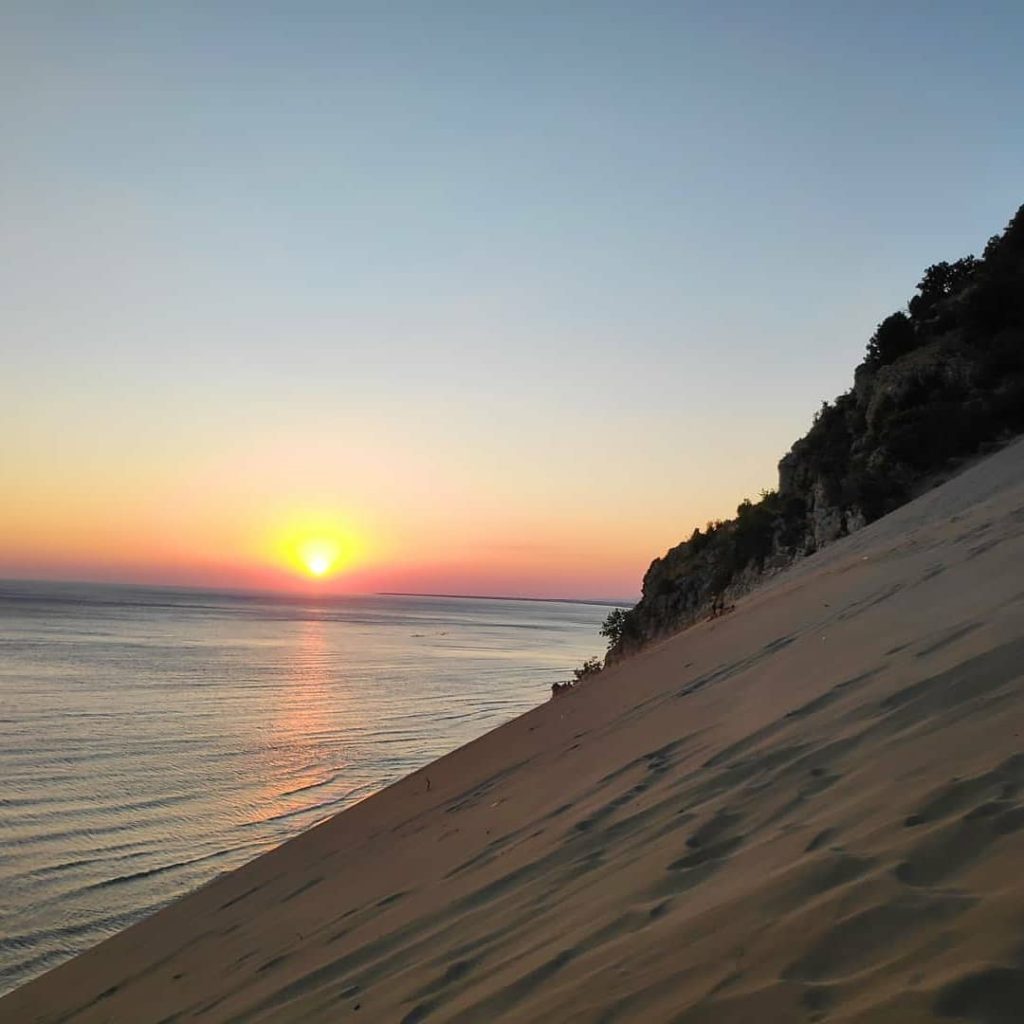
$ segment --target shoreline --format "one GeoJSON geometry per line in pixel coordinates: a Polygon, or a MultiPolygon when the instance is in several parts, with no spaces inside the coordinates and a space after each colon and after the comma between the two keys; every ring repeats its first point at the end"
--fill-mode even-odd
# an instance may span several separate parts
{"type": "Polygon", "coordinates": [[[1,999],[0,1020],[156,1020],[177,1015],[214,1020],[531,1021],[804,1021],[815,1012],[861,1023],[1007,1012],[1024,987],[1019,962],[1020,857],[1024,854],[1024,764],[1019,723],[1024,702],[1024,442],[1016,442],[877,522],[799,562],[741,600],[732,615],[692,626],[430,764],[1,999]]]}
{"type": "Polygon", "coordinates": [[[0,724],[0,775],[7,778],[0,814],[4,848],[0,871],[5,941],[0,944],[0,996],[121,929],[326,819],[351,804],[532,707],[547,696],[544,680],[562,678],[589,653],[604,611],[572,606],[360,599],[330,612],[262,601],[256,614],[232,600],[186,598],[187,610],[149,594],[140,598],[162,604],[131,605],[132,597],[100,588],[37,587],[2,602],[6,724],[0,724]]]}

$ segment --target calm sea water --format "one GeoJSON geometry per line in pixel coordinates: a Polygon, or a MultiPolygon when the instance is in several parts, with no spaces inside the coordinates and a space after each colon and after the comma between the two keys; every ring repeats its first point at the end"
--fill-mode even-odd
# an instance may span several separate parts
{"type": "Polygon", "coordinates": [[[584,604],[465,599],[382,597],[307,599],[75,584],[0,583],[0,991],[11,989],[221,873],[288,839],[394,780],[547,698],[551,682],[603,647],[596,631],[608,608],[584,604]]]}

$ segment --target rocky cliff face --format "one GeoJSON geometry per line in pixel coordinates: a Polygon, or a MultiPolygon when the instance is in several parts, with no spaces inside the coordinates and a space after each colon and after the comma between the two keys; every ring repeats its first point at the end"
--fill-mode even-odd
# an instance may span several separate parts
{"type": "Polygon", "coordinates": [[[958,459],[1024,429],[1024,206],[1001,235],[990,240],[981,259],[970,258],[929,267],[907,309],[885,319],[869,342],[867,358],[856,370],[853,388],[819,410],[810,429],[780,461],[778,490],[741,503],[733,520],[711,523],[652,562],[644,578],[641,601],[621,619],[611,638],[607,660],[615,661],[710,614],[713,606],[733,599],[794,561],[856,530],[911,498],[929,477],[958,459]]]}

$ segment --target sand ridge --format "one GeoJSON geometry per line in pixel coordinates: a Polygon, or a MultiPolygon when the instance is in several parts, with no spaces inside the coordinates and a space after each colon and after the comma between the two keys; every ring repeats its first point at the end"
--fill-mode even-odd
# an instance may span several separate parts
{"type": "Polygon", "coordinates": [[[893,514],[801,563],[743,601],[732,615],[691,628],[439,761],[0,1000],[0,1021],[431,1021],[699,1022],[971,1020],[985,1024],[1024,1020],[1024,745],[1024,442],[1018,442],[893,514]]]}

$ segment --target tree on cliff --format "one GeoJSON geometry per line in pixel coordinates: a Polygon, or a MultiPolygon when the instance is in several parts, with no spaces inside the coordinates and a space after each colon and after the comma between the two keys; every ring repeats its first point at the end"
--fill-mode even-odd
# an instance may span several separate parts
{"type": "Polygon", "coordinates": [[[600,635],[608,640],[610,647],[618,646],[631,632],[633,624],[630,611],[622,608],[615,608],[605,619],[600,629],[600,635]]]}
{"type": "Polygon", "coordinates": [[[898,310],[880,323],[868,344],[865,362],[875,368],[891,363],[911,351],[918,344],[912,321],[906,313],[898,310]]]}

